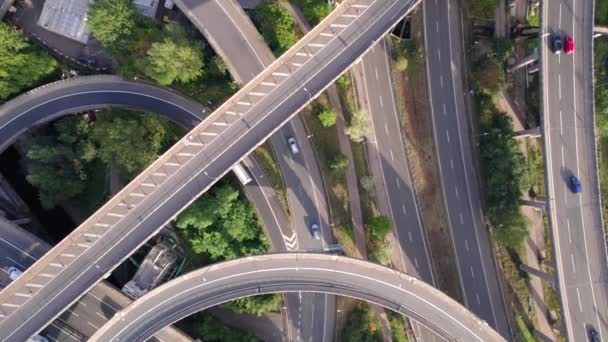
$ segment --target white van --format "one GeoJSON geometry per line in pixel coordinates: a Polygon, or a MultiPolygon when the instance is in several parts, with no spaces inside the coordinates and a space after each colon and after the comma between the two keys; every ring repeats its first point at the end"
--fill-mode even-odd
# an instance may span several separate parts
{"type": "Polygon", "coordinates": [[[245,185],[251,182],[252,180],[248,172],[243,164],[239,162],[232,168],[232,170],[236,175],[239,179],[243,185],[245,185]]]}

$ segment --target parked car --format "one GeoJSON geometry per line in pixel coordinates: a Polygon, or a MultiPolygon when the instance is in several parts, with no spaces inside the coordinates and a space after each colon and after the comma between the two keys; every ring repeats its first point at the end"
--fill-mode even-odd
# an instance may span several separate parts
{"type": "Polygon", "coordinates": [[[563,49],[563,45],[562,38],[560,33],[554,32],[551,36],[550,41],[550,45],[551,49],[554,54],[559,54],[561,53],[563,49]]]}
{"type": "Polygon", "coordinates": [[[566,55],[569,55],[573,53],[575,45],[574,46],[573,38],[569,36],[566,36],[564,40],[564,51],[566,55]]]}
{"type": "Polygon", "coordinates": [[[570,188],[573,193],[580,193],[582,190],[581,182],[580,181],[577,177],[573,175],[573,176],[570,177],[570,188]]]}
{"type": "Polygon", "coordinates": [[[318,224],[314,223],[313,225],[312,223],[310,230],[311,228],[311,233],[314,239],[316,240],[320,240],[320,229],[318,224]]]}
{"type": "Polygon", "coordinates": [[[15,267],[9,267],[8,272],[9,278],[14,281],[15,280],[22,274],[22,271],[19,269],[15,267]]]}
{"type": "Polygon", "coordinates": [[[289,147],[292,153],[293,154],[297,154],[299,153],[299,149],[296,142],[295,138],[291,137],[290,136],[287,140],[289,147]]]}

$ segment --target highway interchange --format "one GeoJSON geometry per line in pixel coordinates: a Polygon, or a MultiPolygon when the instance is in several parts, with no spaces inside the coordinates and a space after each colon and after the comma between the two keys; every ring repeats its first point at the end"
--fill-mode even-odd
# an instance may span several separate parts
{"type": "Polygon", "coordinates": [[[543,11],[541,55],[541,78],[544,142],[546,161],[546,179],[549,201],[549,216],[555,248],[556,270],[568,340],[579,341],[587,339],[591,328],[595,329],[604,341],[608,339],[608,265],[600,199],[594,125],[593,88],[593,1],[573,0],[557,0],[543,3],[543,11]],[[554,55],[550,48],[550,33],[573,36],[576,48],[572,55],[554,55]],[[577,194],[570,192],[569,179],[573,174],[582,182],[583,191],[577,194]]]}
{"type": "MultiPolygon", "coordinates": [[[[26,313],[22,300],[16,298],[27,298],[24,302],[33,303],[38,296],[46,299],[42,305],[18,319],[21,324],[15,325],[31,332],[37,328],[34,322],[38,313],[47,321],[55,316],[61,309],[59,303],[71,302],[83,291],[119,262],[176,212],[191,200],[194,195],[208,187],[234,163],[259,143],[258,139],[268,136],[286,119],[280,116],[274,118],[269,114],[280,113],[272,106],[272,100],[252,98],[255,89],[282,82],[278,90],[270,93],[275,97],[294,91],[289,88],[294,85],[297,92],[291,97],[295,102],[280,102],[278,107],[285,113],[292,114],[327,86],[329,80],[333,80],[368,47],[369,43],[384,34],[395,21],[409,10],[411,3],[363,3],[358,2],[353,8],[340,7],[332,13],[334,21],[326,21],[327,26],[317,28],[280,59],[282,63],[303,60],[304,64],[289,77],[290,68],[277,62],[258,78],[260,82],[251,81],[235,96],[241,100],[228,101],[196,130],[199,139],[190,134],[156,162],[143,174],[138,177],[95,215],[62,242],[44,258],[47,262],[38,262],[2,292],[3,309],[11,308],[13,314],[3,319],[1,325],[9,326],[10,317],[17,317],[13,309],[26,313]],[[226,140],[245,144],[245,150],[237,152],[239,147],[232,144],[227,148],[236,153],[234,159],[228,158],[216,159],[201,170],[192,166],[200,164],[208,155],[216,155],[214,149],[224,149],[214,138],[220,133],[226,140]],[[275,119],[267,128],[257,125],[254,112],[271,108],[264,116],[275,119]],[[189,179],[186,188],[190,191],[178,192],[179,188],[167,179],[183,178],[189,179]],[[315,38],[317,34],[328,28],[333,35],[339,33],[340,39],[315,38]],[[8,293],[28,284],[36,284],[24,290],[26,297],[12,296],[8,293]],[[252,111],[247,113],[248,120],[230,121],[235,114],[244,112],[251,107],[252,111]],[[56,279],[57,269],[72,280],[67,286],[56,279]],[[165,193],[161,204],[148,195],[155,191],[165,193]],[[131,222],[138,222],[125,240],[126,234],[117,228],[121,226],[132,227],[131,222]],[[244,135],[241,131],[252,126],[254,134],[244,135]],[[333,56],[328,64],[321,64],[317,61],[333,56]],[[226,124],[212,125],[220,117],[226,124]],[[97,260],[101,257],[93,266],[82,260],[97,260]],[[45,270],[42,277],[35,275],[37,270],[45,270]],[[291,81],[303,76],[304,80],[295,83],[291,81]],[[204,153],[194,153],[202,147],[204,153]],[[107,246],[114,246],[109,254],[107,246]],[[72,291],[71,285],[81,290],[72,291]],[[354,20],[355,26],[347,25],[354,20]],[[68,276],[67,269],[74,273],[68,276]],[[159,185],[148,186],[160,181],[159,185]],[[44,275],[54,275],[50,279],[44,275]],[[176,176],[168,178],[174,172],[176,176]],[[198,162],[187,162],[191,159],[198,162]],[[41,283],[47,286],[38,287],[41,283]]],[[[7,337],[17,337],[15,333],[23,329],[15,329],[7,337]]]]}
{"type": "MultiPolygon", "coordinates": [[[[608,333],[606,322],[607,295],[605,287],[607,283],[606,247],[603,241],[603,230],[600,213],[599,187],[596,173],[595,138],[593,132],[593,113],[592,76],[592,44],[588,38],[591,34],[593,25],[593,5],[592,1],[564,0],[555,2],[543,7],[544,18],[550,18],[543,23],[543,33],[551,32],[557,28],[571,33],[579,44],[572,60],[565,56],[553,56],[548,48],[548,35],[543,35],[542,67],[543,77],[543,96],[545,145],[547,160],[550,219],[556,244],[558,282],[562,296],[568,337],[573,340],[586,336],[590,326],[596,327],[602,336],[608,333]],[[570,193],[565,177],[572,174],[578,175],[584,185],[585,191],[580,195],[570,193]],[[581,227],[582,234],[572,235],[571,226],[581,227]],[[577,63],[575,59],[581,59],[588,63],[577,63]]],[[[449,15],[455,8],[442,1],[424,1],[427,51],[436,51],[427,54],[427,66],[433,58],[438,58],[432,65],[439,66],[427,69],[433,111],[435,140],[440,164],[445,204],[450,217],[449,221],[452,232],[458,232],[452,236],[456,250],[460,277],[467,307],[495,328],[504,336],[509,336],[509,329],[504,306],[505,305],[486,231],[482,218],[479,188],[471,154],[470,136],[461,79],[462,57],[462,40],[459,36],[459,15],[449,15]],[[446,189],[446,184],[455,185],[454,189],[446,189]],[[434,35],[427,33],[434,30],[438,33],[434,35]],[[444,119],[447,114],[450,120],[444,119]]],[[[165,178],[175,178],[180,174],[188,175],[184,169],[191,169],[189,174],[194,175],[188,182],[196,185],[190,188],[190,193],[182,194],[174,192],[170,206],[167,202],[159,204],[149,198],[150,192],[141,190],[147,186],[141,174],[128,188],[132,197],[142,197],[142,200],[128,201],[128,197],[122,197],[123,201],[114,203],[119,207],[128,207],[117,215],[110,206],[103,214],[114,214],[119,219],[110,223],[100,223],[117,231],[119,226],[129,227],[128,222],[122,222],[130,218],[133,222],[140,221],[133,230],[143,223],[152,223],[153,227],[146,230],[140,229],[139,236],[145,241],[144,237],[168,220],[188,202],[188,198],[206,188],[229,169],[230,164],[248,154],[230,146],[225,150],[236,156],[220,162],[215,158],[208,164],[202,161],[214,156],[209,152],[213,147],[215,136],[224,137],[229,134],[243,141],[244,146],[254,146],[275,130],[285,119],[274,118],[275,124],[263,129],[256,127],[258,118],[246,111],[243,121],[247,127],[239,127],[230,132],[233,127],[241,126],[239,121],[229,121],[226,114],[237,108],[248,107],[253,111],[258,108],[270,105],[273,101],[265,97],[269,95],[279,98],[290,89],[282,92],[271,90],[260,99],[252,100],[252,96],[260,96],[258,90],[273,82],[277,84],[284,82],[279,89],[290,83],[296,91],[292,91],[289,103],[282,102],[270,110],[269,118],[275,112],[285,111],[284,115],[293,115],[297,109],[317,95],[327,85],[325,78],[336,77],[355,60],[356,56],[367,49],[362,41],[375,42],[381,34],[390,28],[390,20],[394,20],[406,12],[389,13],[384,11],[380,17],[389,17],[377,30],[369,30],[357,37],[356,32],[351,32],[349,37],[355,44],[349,44],[344,54],[350,62],[335,61],[341,58],[330,59],[329,65],[318,64],[322,70],[328,71],[324,78],[318,77],[319,73],[311,73],[307,74],[303,71],[311,60],[307,60],[296,68],[277,68],[271,76],[268,69],[264,70],[271,62],[246,70],[234,77],[244,83],[254,76],[262,72],[260,76],[246,86],[236,97],[243,93],[240,101],[230,102],[221,107],[198,127],[204,136],[209,122],[213,125],[221,115],[229,127],[223,131],[212,131],[211,139],[200,138],[200,143],[190,135],[183,140],[184,147],[202,147],[202,153],[183,152],[184,148],[175,147],[167,153],[177,153],[154,164],[164,163],[163,171],[167,171],[166,166],[177,166],[177,170],[168,171],[165,178]],[[195,174],[190,165],[197,164],[206,165],[204,173],[195,174]],[[253,139],[235,133],[244,129],[253,132],[257,136],[253,139]],[[160,213],[150,209],[157,205],[160,213]],[[285,80],[275,81],[283,77],[289,78],[285,80]],[[269,83],[268,76],[275,80],[269,83]],[[142,218],[143,212],[150,215],[142,218]],[[261,80],[253,90],[257,80],[261,80]],[[328,65],[336,68],[329,70],[328,65]]],[[[5,147],[13,141],[18,134],[33,124],[49,121],[61,115],[89,109],[105,107],[110,104],[142,109],[140,101],[157,106],[154,111],[179,113],[171,119],[188,127],[192,127],[207,116],[203,108],[162,89],[148,89],[143,92],[132,91],[129,87],[139,87],[143,85],[125,82],[114,79],[107,89],[98,93],[98,85],[91,84],[89,91],[77,84],[80,91],[63,97],[53,92],[54,87],[43,88],[33,95],[40,98],[40,104],[21,112],[19,106],[27,106],[18,99],[0,108],[0,146],[5,147]],[[19,116],[1,115],[11,112],[19,112],[19,116]],[[121,92],[130,96],[114,96],[121,92]],[[91,92],[98,95],[89,100],[91,92]],[[149,92],[162,92],[152,96],[149,92]],[[71,102],[75,98],[80,98],[79,102],[71,102]],[[167,96],[172,97],[170,101],[164,100],[167,96]],[[45,114],[45,108],[53,114],[45,114]]],[[[298,141],[308,141],[303,128],[288,123],[282,136],[280,131],[274,135],[276,142],[272,146],[279,151],[279,161],[288,191],[291,189],[289,200],[292,211],[292,228],[283,212],[278,214],[275,210],[278,200],[262,174],[255,160],[247,157],[245,164],[249,166],[255,178],[265,184],[253,184],[246,187],[249,196],[258,194],[254,201],[258,207],[258,199],[263,199],[267,204],[257,208],[258,212],[268,210],[262,217],[273,217],[274,223],[270,223],[270,229],[265,219],[264,224],[271,237],[273,247],[278,250],[289,250],[285,243],[287,237],[297,233],[298,239],[311,239],[308,229],[311,214],[321,217],[321,212],[327,209],[320,176],[312,150],[305,146],[302,151],[308,151],[309,156],[298,156],[301,160],[293,159],[284,142],[288,136],[299,135],[298,141]],[[303,186],[311,191],[293,185],[307,178],[311,179],[303,186]],[[312,202],[318,191],[323,203],[312,202]],[[294,212],[292,203],[296,203],[294,212]]],[[[404,200],[412,201],[402,205],[403,220],[409,215],[416,215],[419,225],[407,225],[399,223],[401,214],[395,214],[395,210],[391,207],[391,214],[396,224],[399,241],[402,246],[417,240],[416,247],[403,248],[408,255],[403,258],[403,268],[411,274],[419,277],[429,283],[433,284],[433,275],[417,205],[415,201],[415,191],[411,183],[406,158],[400,155],[395,163],[393,154],[389,163],[387,151],[393,152],[392,146],[396,149],[403,149],[403,143],[400,138],[401,132],[390,134],[387,122],[383,121],[392,118],[388,115],[383,119],[372,113],[381,111],[385,105],[382,95],[394,92],[380,89],[391,84],[389,73],[389,81],[381,80],[377,70],[366,70],[366,85],[381,95],[368,97],[373,99],[368,103],[374,124],[380,126],[384,123],[387,135],[393,137],[381,150],[386,154],[380,158],[389,207],[404,200]],[[408,191],[395,191],[395,187],[387,186],[386,179],[405,180],[403,184],[408,191]],[[374,87],[373,78],[380,82],[374,87]],[[416,238],[412,240],[412,231],[416,238]],[[422,268],[419,261],[424,261],[422,268]],[[408,226],[405,230],[399,227],[408,226]]],[[[120,245],[113,249],[120,252],[111,258],[105,253],[107,260],[99,259],[96,265],[97,270],[87,266],[87,262],[72,261],[69,255],[80,253],[79,259],[89,259],[84,255],[98,255],[102,252],[93,253],[90,250],[103,245],[112,246],[109,242],[100,243],[98,238],[86,242],[86,250],[64,250],[62,254],[55,254],[56,260],[61,260],[62,277],[66,276],[65,271],[70,268],[77,270],[76,264],[89,271],[80,274],[85,280],[77,286],[85,290],[93,285],[103,275],[114,267],[119,259],[127,256],[134,246],[142,243],[137,236],[130,243],[118,238],[120,245]]],[[[61,290],[60,284],[55,284],[57,292],[50,291],[61,296],[54,305],[43,305],[49,312],[37,319],[49,322],[51,316],[56,317],[62,310],[67,302],[73,302],[84,291],[74,288],[74,293],[61,290]]],[[[324,46],[315,51],[315,63],[318,56],[329,56],[326,52],[332,49],[340,49],[340,43],[332,39],[321,44],[311,39],[302,51],[307,55],[312,47],[324,46]]],[[[380,59],[386,58],[388,71],[388,54],[381,42],[362,59],[369,61],[365,65],[381,65],[380,59]]],[[[36,327],[37,322],[30,322],[30,316],[20,316],[25,318],[21,327],[27,329],[23,335],[6,335],[10,337],[27,336],[44,325],[36,327]]],[[[324,218],[317,220],[327,225],[324,234],[324,242],[334,241],[329,228],[329,218],[326,213],[324,218]]],[[[28,286],[30,297],[40,296],[47,291],[48,285],[43,288],[28,286]]],[[[5,299],[8,291],[0,293],[0,302],[8,304],[1,309],[11,308],[20,305],[5,299]]],[[[80,239],[87,234],[105,236],[106,232],[102,234],[80,231],[82,235],[74,234],[74,243],[84,244],[80,239]]],[[[164,179],[154,185],[152,193],[170,188],[164,179]]],[[[372,8],[378,4],[372,1],[355,1],[355,3],[372,8]]],[[[5,324],[12,315],[6,319],[2,310],[0,329],[3,337],[5,324]]],[[[315,340],[331,339],[331,333],[327,337],[324,332],[320,335],[310,336],[315,340]]],[[[343,37],[353,27],[346,25],[338,30],[343,37]]],[[[357,21],[373,17],[357,12],[357,21]]],[[[315,302],[324,302],[327,295],[317,295],[315,302]]],[[[398,130],[399,126],[398,120],[389,128],[398,130]]],[[[230,68],[237,68],[237,63],[226,62],[230,68]]],[[[241,31],[244,40],[254,49],[245,34],[241,31]]],[[[9,290],[17,291],[17,285],[9,286],[9,290]]],[[[30,271],[18,280],[24,282],[30,271]]],[[[159,328],[171,322],[158,322],[159,328]]],[[[385,69],[381,71],[380,76],[386,77],[385,69]]],[[[100,224],[90,219],[86,223],[100,224]]],[[[36,279],[32,271],[29,280],[36,279]]],[[[340,38],[342,44],[347,44],[344,38],[340,38]]],[[[147,171],[154,169],[158,173],[153,164],[147,171]]],[[[23,307],[15,310],[27,312],[23,307]]],[[[297,52],[291,58],[300,57],[297,52]]],[[[63,87],[57,87],[61,92],[65,91],[63,87]]],[[[321,32],[318,27],[313,33],[321,32]]],[[[401,10],[410,5],[409,1],[405,6],[401,10]]],[[[48,284],[54,283],[55,277],[48,284]]],[[[263,120],[271,121],[264,116],[263,120]]],[[[306,246],[306,242],[298,247],[306,246]]],[[[402,186],[399,182],[397,189],[402,186]]],[[[318,323],[310,322],[313,326],[318,323]]],[[[375,133],[379,129],[374,127],[375,133]]],[[[309,69],[314,70],[309,64],[309,69]]]]}

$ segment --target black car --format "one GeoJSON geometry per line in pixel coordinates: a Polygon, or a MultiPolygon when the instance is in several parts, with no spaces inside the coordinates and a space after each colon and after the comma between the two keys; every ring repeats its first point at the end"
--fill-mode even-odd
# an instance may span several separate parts
{"type": "Polygon", "coordinates": [[[600,337],[598,333],[594,328],[590,328],[589,331],[589,341],[592,342],[601,342],[600,339],[600,337]]]}
{"type": "Polygon", "coordinates": [[[558,33],[553,33],[551,36],[550,43],[551,49],[554,54],[559,54],[562,52],[563,48],[563,40],[560,34],[558,33]]]}

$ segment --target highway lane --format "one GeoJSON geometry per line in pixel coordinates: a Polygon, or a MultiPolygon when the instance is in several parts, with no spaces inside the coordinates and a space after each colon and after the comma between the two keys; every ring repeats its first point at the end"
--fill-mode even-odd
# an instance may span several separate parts
{"type": "MultiPolygon", "coordinates": [[[[117,312],[131,303],[131,299],[104,281],[97,285],[44,330],[42,335],[53,341],[83,341],[89,338],[117,312]]],[[[51,247],[50,245],[10,222],[0,217],[0,268],[5,271],[10,267],[14,266],[24,270],[31,266],[35,261],[43,256],[51,247]]],[[[192,341],[186,335],[171,327],[161,330],[152,341],[192,341]]],[[[1,287],[6,286],[10,281],[7,275],[3,275],[1,287]]]]}
{"type": "Polygon", "coordinates": [[[487,230],[483,220],[478,179],[473,161],[469,121],[464,104],[464,95],[462,87],[462,41],[460,15],[458,6],[448,6],[448,0],[424,1],[424,20],[427,67],[434,131],[434,137],[439,161],[443,195],[448,215],[465,305],[480,317],[484,319],[505,337],[511,336],[505,306],[487,230]]]}
{"type": "MultiPolygon", "coordinates": [[[[284,237],[286,246],[291,250],[319,249],[335,243],[329,221],[329,208],[326,201],[323,180],[301,116],[297,116],[277,131],[270,139],[285,184],[291,217],[291,225],[295,235],[284,237]],[[319,224],[323,238],[320,242],[312,238],[310,227],[314,223],[319,224]],[[289,149],[287,141],[291,136],[296,139],[300,153],[294,155],[289,149]]],[[[224,60],[233,78],[239,84],[247,83],[274,61],[275,57],[248,17],[235,1],[210,0],[202,2],[197,0],[179,0],[175,3],[188,17],[203,34],[215,50],[224,60]]],[[[287,295],[288,318],[292,324],[290,340],[320,341],[333,339],[334,334],[335,298],[326,299],[325,295],[310,294],[294,295],[287,295]]]]}
{"type": "Polygon", "coordinates": [[[379,1],[357,0],[343,2],[329,17],[253,81],[248,84],[207,119],[156,161],[80,227],[34,265],[0,294],[1,311],[0,332],[5,339],[24,337],[36,331],[44,322],[48,322],[69,303],[76,299],[161,227],[194,198],[207,189],[237,161],[246,155],[325,88],[411,9],[412,1],[379,1]],[[302,61],[297,68],[292,64],[302,61]],[[19,292],[25,297],[13,295],[19,292]]]}
{"type": "Polygon", "coordinates": [[[401,256],[401,265],[396,265],[398,269],[417,277],[430,284],[434,284],[434,276],[422,221],[417,202],[415,191],[410,174],[402,132],[400,114],[397,107],[389,57],[390,53],[387,38],[384,38],[365,55],[362,60],[366,97],[368,99],[367,108],[370,114],[374,139],[370,143],[369,151],[378,154],[372,157],[380,159],[379,170],[375,174],[380,176],[382,186],[376,190],[384,199],[389,212],[383,213],[393,218],[398,239],[401,249],[405,256],[401,256]]]}
{"type": "Polygon", "coordinates": [[[464,307],[435,288],[408,275],[377,264],[357,259],[319,254],[288,253],[248,257],[217,264],[195,271],[173,280],[150,292],[117,315],[93,337],[90,341],[140,341],[161,327],[193,313],[235,298],[254,294],[290,291],[317,291],[343,295],[372,302],[415,319],[450,341],[505,341],[499,334],[464,307]]]}
{"type": "Polygon", "coordinates": [[[549,198],[549,213],[557,265],[556,270],[568,340],[579,341],[587,339],[591,326],[599,333],[602,340],[608,339],[608,268],[604,230],[601,214],[601,205],[595,144],[593,93],[593,0],[557,0],[543,3],[542,13],[541,74],[544,140],[546,161],[546,180],[549,198]],[[573,55],[555,55],[550,51],[550,35],[553,31],[574,37],[575,49],[573,55]],[[570,191],[568,178],[575,174],[582,182],[582,193],[576,195],[570,191]]]}

